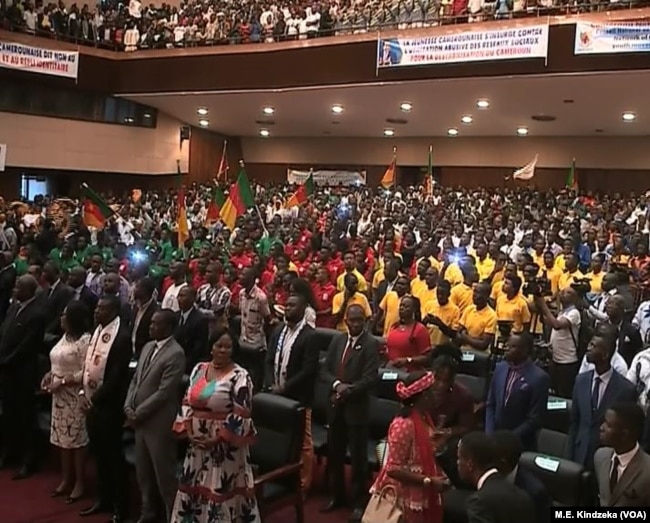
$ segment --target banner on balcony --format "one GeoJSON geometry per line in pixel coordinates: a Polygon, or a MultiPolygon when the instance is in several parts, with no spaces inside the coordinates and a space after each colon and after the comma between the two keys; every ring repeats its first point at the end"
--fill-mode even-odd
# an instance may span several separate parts
{"type": "Polygon", "coordinates": [[[523,27],[497,30],[467,31],[450,34],[443,34],[429,37],[378,39],[377,66],[383,68],[403,66],[427,65],[500,60],[546,58],[548,50],[548,25],[529,25],[523,27]]]}
{"type": "Polygon", "coordinates": [[[0,172],[3,172],[5,169],[6,159],[7,145],[5,144],[0,144],[0,172]]]}
{"type": "Polygon", "coordinates": [[[287,171],[287,181],[292,184],[303,184],[312,173],[314,182],[316,185],[327,185],[331,186],[344,185],[366,185],[366,171],[328,170],[316,170],[308,171],[289,169],[287,171]]]}
{"type": "Polygon", "coordinates": [[[577,22],[575,35],[574,54],[606,54],[650,52],[650,24],[646,23],[627,22],[605,23],[577,22]]]}
{"type": "Polygon", "coordinates": [[[8,68],[54,76],[77,79],[78,71],[79,53],[77,52],[44,49],[11,42],[0,41],[0,67],[8,68]]]}

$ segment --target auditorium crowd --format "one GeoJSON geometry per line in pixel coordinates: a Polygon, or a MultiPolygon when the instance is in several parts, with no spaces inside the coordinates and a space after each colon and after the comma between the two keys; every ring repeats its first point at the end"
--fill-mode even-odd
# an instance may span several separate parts
{"type": "Polygon", "coordinates": [[[209,45],[287,41],[325,36],[356,34],[388,29],[405,29],[411,27],[427,27],[451,23],[462,23],[557,14],[568,14],[634,7],[642,5],[639,1],[604,1],[578,2],[567,0],[357,0],[327,0],[320,2],[293,0],[287,2],[228,0],[194,0],[180,3],[178,7],[163,3],[146,5],[139,0],[102,2],[95,5],[34,0],[1,0],[0,5],[0,26],[10,30],[21,30],[42,36],[67,39],[80,43],[128,51],[209,45]]]}
{"type": "Polygon", "coordinates": [[[113,523],[125,522],[132,506],[123,444],[125,433],[133,435],[135,470],[141,502],[138,522],[256,522],[262,511],[255,484],[258,473],[250,452],[257,438],[254,403],[261,397],[291,400],[304,408],[300,476],[296,489],[308,496],[317,462],[324,456],[330,497],[324,513],[349,505],[351,522],[373,512],[380,494],[394,492],[405,523],[549,521],[552,496],[546,484],[519,463],[527,452],[536,452],[550,405],[568,404],[561,457],[592,474],[587,499],[604,506],[650,506],[650,426],[645,417],[650,401],[650,315],[649,201],[645,194],[593,194],[572,189],[544,191],[521,187],[486,188],[405,187],[317,186],[306,202],[288,208],[290,185],[253,185],[256,205],[238,217],[233,231],[209,214],[213,186],[193,185],[185,189],[190,238],[179,246],[177,191],[139,191],[102,195],[115,212],[101,229],[87,224],[80,201],[39,196],[32,202],[0,202],[0,398],[2,405],[0,466],[13,468],[17,480],[31,476],[40,465],[36,417],[40,403],[51,394],[50,443],[60,451],[61,480],[51,493],[72,504],[90,493],[84,480],[87,456],[96,469],[97,497],[81,514],[111,513],[113,523]],[[398,407],[379,436],[369,429],[377,404],[376,389],[388,387],[398,407]],[[465,379],[463,366],[484,360],[488,369],[478,389],[465,379]],[[317,445],[317,404],[326,409],[324,450],[317,445]],[[371,470],[367,449],[378,439],[378,468],[371,470]],[[260,367],[245,364],[239,355],[252,348],[260,367]],[[350,488],[346,487],[345,463],[351,465],[350,488]]]}

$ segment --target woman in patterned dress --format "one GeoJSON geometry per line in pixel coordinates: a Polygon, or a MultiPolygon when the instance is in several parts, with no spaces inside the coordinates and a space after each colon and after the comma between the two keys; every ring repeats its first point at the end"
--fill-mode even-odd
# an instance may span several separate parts
{"type": "Polygon", "coordinates": [[[211,361],[199,363],[192,371],[188,388],[183,402],[182,411],[174,427],[176,432],[187,435],[189,444],[179,482],[179,487],[172,512],[172,523],[257,523],[261,522],[254,490],[254,480],[249,458],[249,447],[255,436],[255,431],[251,418],[252,383],[247,371],[233,362],[232,355],[238,348],[237,337],[225,329],[220,329],[213,337],[211,361]]]}
{"type": "Polygon", "coordinates": [[[83,370],[86,353],[90,340],[87,322],[90,313],[84,303],[79,301],[73,301],[68,304],[61,318],[61,323],[64,335],[50,352],[51,371],[46,374],[42,382],[42,388],[52,394],[51,431],[50,442],[61,450],[62,470],[62,481],[52,493],[54,497],[69,493],[66,503],[71,503],[79,499],[84,493],[84,472],[85,451],[88,441],[84,412],[82,411],[77,392],[82,382],[83,370]]]}

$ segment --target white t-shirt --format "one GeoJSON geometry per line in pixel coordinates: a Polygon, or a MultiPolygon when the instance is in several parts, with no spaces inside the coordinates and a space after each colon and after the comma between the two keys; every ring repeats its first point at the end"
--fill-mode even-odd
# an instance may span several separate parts
{"type": "Polygon", "coordinates": [[[560,312],[557,319],[567,318],[571,324],[571,330],[565,328],[551,331],[550,341],[552,353],[552,358],[553,362],[562,364],[577,363],[578,359],[576,343],[578,342],[578,338],[581,320],[580,312],[574,307],[570,307],[560,312]]]}
{"type": "Polygon", "coordinates": [[[187,283],[182,283],[179,285],[173,284],[166,291],[162,301],[162,309],[170,309],[175,312],[176,312],[180,309],[178,303],[177,299],[181,289],[187,285],[187,283]]]}
{"type": "MultiPolygon", "coordinates": [[[[611,365],[614,370],[623,376],[626,376],[628,372],[628,368],[627,364],[622,356],[616,351],[613,355],[611,361],[611,365]]],[[[581,365],[579,370],[579,374],[593,370],[595,370],[595,366],[591,363],[587,362],[586,355],[583,357],[581,365]]]]}
{"type": "Polygon", "coordinates": [[[639,405],[647,412],[650,405],[650,349],[645,349],[634,356],[628,372],[626,375],[627,379],[636,386],[639,394],[638,401],[639,405]]]}
{"type": "Polygon", "coordinates": [[[35,12],[31,11],[25,11],[23,16],[25,24],[30,31],[35,31],[36,27],[37,16],[35,12]]]}

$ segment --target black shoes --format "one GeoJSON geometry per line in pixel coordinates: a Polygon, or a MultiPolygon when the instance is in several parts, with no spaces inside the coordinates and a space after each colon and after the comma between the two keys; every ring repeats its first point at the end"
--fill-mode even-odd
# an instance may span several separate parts
{"type": "Polygon", "coordinates": [[[329,513],[344,507],[346,506],[345,502],[339,498],[333,497],[328,502],[324,507],[320,509],[320,513],[329,513]]]}
{"type": "Polygon", "coordinates": [[[108,507],[99,502],[97,502],[92,506],[88,508],[84,509],[80,511],[79,515],[83,517],[90,516],[103,513],[110,513],[112,509],[108,507]]]}

